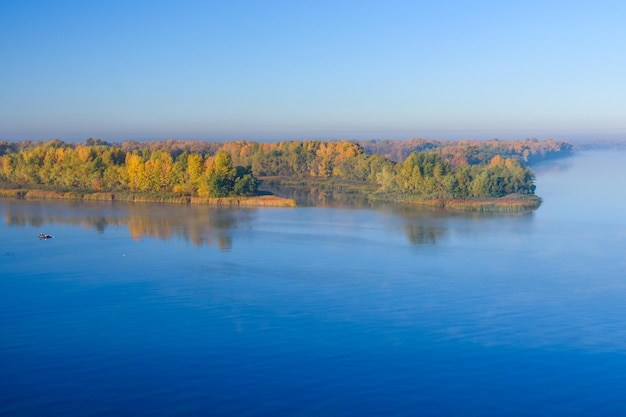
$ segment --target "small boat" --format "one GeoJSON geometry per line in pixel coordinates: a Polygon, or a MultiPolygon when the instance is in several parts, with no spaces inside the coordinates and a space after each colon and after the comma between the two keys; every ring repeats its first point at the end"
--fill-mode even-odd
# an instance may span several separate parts
{"type": "Polygon", "coordinates": [[[53,238],[53,236],[48,234],[40,233],[39,236],[40,239],[49,239],[53,238]]]}

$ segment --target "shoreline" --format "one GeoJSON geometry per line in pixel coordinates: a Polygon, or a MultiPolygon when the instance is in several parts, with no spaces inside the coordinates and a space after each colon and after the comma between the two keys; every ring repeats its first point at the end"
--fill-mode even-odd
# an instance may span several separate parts
{"type": "Polygon", "coordinates": [[[152,203],[163,203],[186,204],[219,206],[266,207],[279,207],[292,208],[297,206],[295,200],[280,197],[273,195],[265,195],[246,197],[232,197],[206,198],[186,196],[178,196],[156,195],[122,193],[110,192],[75,192],[52,191],[32,189],[0,189],[0,198],[33,199],[55,199],[70,200],[93,201],[114,201],[129,202],[152,203]]]}
{"type": "MultiPolygon", "coordinates": [[[[31,189],[0,189],[0,198],[31,199],[47,199],[89,201],[111,201],[149,203],[162,203],[204,205],[230,207],[272,207],[293,208],[297,207],[296,199],[279,197],[275,195],[263,195],[247,197],[232,197],[206,198],[187,196],[177,196],[107,192],[99,192],[55,191],[31,189]]],[[[541,205],[542,199],[537,196],[508,196],[490,199],[457,199],[435,198],[422,199],[403,196],[365,194],[364,198],[375,201],[384,201],[399,204],[428,206],[447,210],[473,212],[516,212],[533,211],[541,205]]]]}
{"type": "MultiPolygon", "coordinates": [[[[413,199],[409,197],[397,197],[381,198],[381,200],[410,205],[418,205],[434,207],[449,210],[471,212],[518,213],[536,210],[542,204],[542,199],[538,196],[519,197],[515,196],[505,196],[505,197],[489,199],[447,199],[443,198],[421,199],[413,199]]],[[[373,199],[378,199],[374,196],[373,199]]]]}

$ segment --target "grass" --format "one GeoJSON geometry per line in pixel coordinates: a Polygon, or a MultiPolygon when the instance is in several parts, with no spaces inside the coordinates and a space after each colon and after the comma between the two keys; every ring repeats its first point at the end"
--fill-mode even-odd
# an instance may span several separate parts
{"type": "Polygon", "coordinates": [[[0,189],[0,197],[9,198],[40,199],[88,200],[91,201],[119,201],[132,202],[190,204],[198,204],[224,206],[269,207],[296,207],[295,200],[283,198],[272,195],[267,195],[244,197],[205,198],[195,197],[157,194],[142,194],[126,193],[104,192],[81,192],[73,191],[69,192],[31,189],[0,189]]]}
{"type": "Polygon", "coordinates": [[[484,199],[445,199],[439,198],[425,199],[391,196],[387,199],[391,201],[410,204],[423,205],[458,211],[483,212],[508,212],[513,213],[531,211],[537,209],[540,205],[542,201],[540,197],[536,196],[532,196],[518,195],[514,194],[500,198],[484,199]]]}
{"type": "MultiPolygon", "coordinates": [[[[388,194],[376,194],[372,192],[372,187],[361,184],[320,179],[316,180],[286,180],[282,178],[267,178],[263,179],[266,184],[290,187],[306,187],[343,193],[356,193],[374,200],[390,201],[396,203],[422,205],[458,211],[483,212],[522,212],[536,210],[541,205],[541,198],[534,195],[525,195],[513,194],[502,198],[480,199],[465,199],[423,198],[408,196],[388,194]]],[[[186,204],[198,204],[224,206],[267,207],[296,207],[295,199],[282,198],[275,195],[263,195],[248,197],[203,198],[199,197],[181,196],[171,194],[116,192],[89,192],[2,188],[0,192],[0,197],[11,198],[81,200],[98,201],[154,202],[163,203],[186,204]]]]}
{"type": "Polygon", "coordinates": [[[504,212],[515,213],[531,211],[537,209],[541,203],[541,198],[534,195],[513,194],[500,198],[471,199],[437,198],[421,197],[393,194],[381,194],[376,192],[374,185],[333,179],[316,178],[310,179],[295,179],[279,177],[263,177],[262,180],[265,185],[292,188],[310,188],[322,191],[329,191],[341,193],[350,193],[359,194],[371,200],[387,201],[401,204],[422,205],[458,211],[481,212],[504,212]]]}

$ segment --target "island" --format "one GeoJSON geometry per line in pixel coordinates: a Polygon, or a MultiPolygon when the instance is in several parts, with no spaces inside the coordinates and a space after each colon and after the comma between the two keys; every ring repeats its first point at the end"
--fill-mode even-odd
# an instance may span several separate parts
{"type": "Polygon", "coordinates": [[[560,141],[528,139],[520,141],[440,141],[417,139],[402,141],[330,141],[310,140],[271,142],[233,141],[229,142],[169,141],[109,143],[100,139],[91,138],[82,143],[65,142],[57,139],[45,142],[0,142],[0,196],[22,198],[52,198],[165,202],[189,204],[242,205],[294,207],[294,199],[259,191],[259,184],[277,184],[358,193],[372,199],[474,211],[501,210],[510,211],[531,210],[540,206],[541,200],[535,193],[534,174],[527,164],[533,161],[568,155],[572,150],[571,145],[560,141]]]}

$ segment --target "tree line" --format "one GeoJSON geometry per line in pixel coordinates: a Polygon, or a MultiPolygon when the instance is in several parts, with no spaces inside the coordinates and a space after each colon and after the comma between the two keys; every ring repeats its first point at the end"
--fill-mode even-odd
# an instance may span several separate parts
{"type": "Polygon", "coordinates": [[[85,143],[77,144],[57,140],[46,142],[0,142],[0,180],[6,184],[63,190],[153,192],[204,197],[249,196],[258,192],[259,178],[270,177],[307,180],[316,179],[367,185],[381,193],[421,198],[495,198],[514,193],[526,195],[534,194],[534,174],[524,163],[544,150],[567,149],[563,144],[543,141],[493,142],[489,143],[459,142],[454,145],[439,146],[440,142],[424,142],[419,150],[414,150],[400,161],[373,152],[358,142],[309,140],[266,143],[244,141],[222,142],[171,141],[110,143],[97,139],[88,139],[85,143]]]}
{"type": "Polygon", "coordinates": [[[396,162],[386,157],[373,153],[367,153],[359,143],[347,141],[292,141],[272,143],[260,143],[240,141],[225,143],[221,148],[231,154],[235,163],[250,166],[254,175],[294,178],[326,178],[373,185],[379,193],[412,196],[423,198],[495,198],[514,193],[532,196],[535,190],[533,172],[515,157],[504,157],[496,154],[486,160],[474,160],[474,164],[466,161],[461,163],[436,149],[414,151],[402,162],[396,162]]]}
{"type": "Polygon", "coordinates": [[[258,181],[248,169],[240,166],[234,166],[230,155],[222,150],[212,155],[182,152],[175,159],[170,152],[163,150],[151,150],[147,147],[126,152],[119,146],[100,142],[88,141],[84,144],[73,144],[55,140],[49,142],[23,147],[15,152],[4,146],[4,153],[0,158],[0,181],[14,185],[50,189],[87,191],[91,192],[114,191],[126,191],[142,193],[167,193],[203,197],[249,196],[257,194],[258,181]]]}

